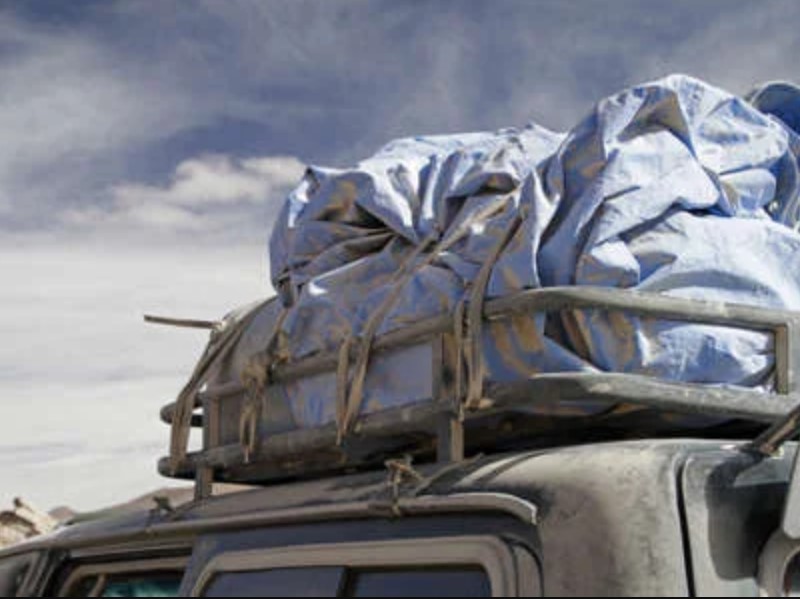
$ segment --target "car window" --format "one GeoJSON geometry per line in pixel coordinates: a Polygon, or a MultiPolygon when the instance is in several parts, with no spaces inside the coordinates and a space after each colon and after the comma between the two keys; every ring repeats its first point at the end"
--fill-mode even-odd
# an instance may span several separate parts
{"type": "Polygon", "coordinates": [[[77,580],[72,584],[66,596],[71,597],[173,597],[178,595],[182,574],[175,572],[137,573],[133,574],[97,575],[86,576],[77,580]]]}
{"type": "Polygon", "coordinates": [[[382,570],[374,569],[352,572],[348,578],[348,587],[343,596],[366,597],[483,597],[492,596],[488,576],[482,568],[453,566],[449,568],[433,568],[415,569],[409,568],[382,570]]]}
{"type": "Polygon", "coordinates": [[[310,567],[308,568],[278,568],[270,570],[220,573],[213,578],[202,595],[209,597],[338,597],[344,572],[343,567],[310,567]]]}
{"type": "Polygon", "coordinates": [[[462,535],[455,537],[428,537],[424,539],[388,539],[360,542],[326,543],[252,549],[220,553],[206,562],[200,574],[191,586],[191,596],[381,596],[385,597],[446,596],[464,597],[518,594],[526,594],[534,590],[525,577],[520,577],[518,565],[539,573],[533,558],[522,564],[511,547],[499,538],[487,535],[462,535]]]}
{"type": "Polygon", "coordinates": [[[488,577],[482,568],[469,566],[452,566],[441,568],[425,568],[358,569],[339,567],[300,567],[238,572],[224,572],[216,575],[206,588],[202,596],[211,597],[420,597],[440,596],[445,597],[471,597],[492,596],[488,577]]]}
{"type": "Polygon", "coordinates": [[[178,595],[185,567],[186,558],[166,558],[136,561],[89,564],[68,566],[66,581],[60,585],[61,590],[58,596],[69,597],[173,597],[178,595]]]}
{"type": "Polygon", "coordinates": [[[181,579],[181,573],[160,573],[152,575],[120,576],[109,578],[107,582],[99,596],[104,597],[174,597],[178,595],[181,579]]]}

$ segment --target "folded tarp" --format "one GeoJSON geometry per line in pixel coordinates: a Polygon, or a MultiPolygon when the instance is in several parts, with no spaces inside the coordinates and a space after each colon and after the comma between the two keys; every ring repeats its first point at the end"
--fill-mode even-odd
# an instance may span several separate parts
{"type": "MultiPolygon", "coordinates": [[[[750,102],[690,77],[674,76],[632,88],[602,101],[566,135],[535,126],[485,133],[398,139],[351,169],[310,167],[283,207],[270,241],[272,279],[283,305],[271,304],[260,328],[278,327],[277,335],[250,327],[244,338],[271,339],[272,359],[293,361],[326,351],[337,351],[345,340],[392,331],[429,316],[457,312],[464,299],[475,302],[475,290],[490,299],[522,290],[564,285],[594,285],[777,308],[800,309],[800,253],[798,181],[799,138],[792,128],[800,119],[800,97],[792,86],[767,87],[752,93],[750,102]]],[[[771,335],[723,327],[676,323],[590,309],[493,321],[483,328],[481,350],[487,381],[503,383],[545,372],[594,370],[641,374],[677,381],[771,388],[774,357],[771,335]]],[[[430,349],[422,346],[371,358],[359,410],[372,411],[424,399],[430,395],[430,349]]],[[[336,374],[331,372],[281,387],[295,426],[315,426],[335,420],[336,374]]]]}

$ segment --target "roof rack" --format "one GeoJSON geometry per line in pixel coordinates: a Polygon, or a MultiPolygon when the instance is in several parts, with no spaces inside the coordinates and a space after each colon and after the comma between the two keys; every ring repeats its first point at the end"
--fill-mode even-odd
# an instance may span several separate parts
{"type": "MultiPolygon", "coordinates": [[[[529,314],[581,309],[597,309],[665,320],[733,327],[770,333],[774,336],[775,358],[775,394],[766,394],[755,390],[671,382],[639,375],[615,373],[556,373],[539,375],[512,384],[488,386],[485,393],[492,401],[464,414],[455,393],[454,374],[457,370],[452,316],[446,313],[388,333],[374,340],[373,351],[379,352],[429,341],[434,346],[434,400],[360,416],[353,432],[339,445],[335,425],[276,433],[262,438],[248,461],[240,444],[220,444],[224,404],[243,397],[246,389],[237,382],[206,389],[196,395],[192,426],[203,429],[203,450],[190,453],[174,470],[168,457],[158,463],[162,475],[196,479],[196,496],[206,496],[215,480],[230,482],[268,481],[303,474],[323,473],[374,463],[381,450],[396,452],[424,439],[440,461],[461,461],[465,452],[465,430],[471,423],[506,410],[529,407],[538,397],[559,402],[595,400],[614,404],[627,404],[671,412],[784,424],[768,431],[750,447],[765,454],[794,432],[786,430],[799,416],[786,425],[787,414],[800,405],[800,313],[735,304],[678,298],[639,291],[580,286],[529,290],[484,302],[484,320],[504,319],[516,314],[529,314]]],[[[318,373],[336,371],[339,354],[331,351],[293,362],[273,365],[271,380],[280,384],[318,373]]],[[[161,419],[171,425],[175,412],[174,401],[161,409],[161,419]]],[[[351,349],[354,358],[359,349],[357,342],[351,349]]]]}

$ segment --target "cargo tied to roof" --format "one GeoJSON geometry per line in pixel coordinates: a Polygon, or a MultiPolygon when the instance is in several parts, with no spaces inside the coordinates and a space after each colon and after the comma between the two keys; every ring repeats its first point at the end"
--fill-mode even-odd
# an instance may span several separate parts
{"type": "MultiPolygon", "coordinates": [[[[736,304],[772,310],[800,310],[800,187],[798,173],[800,90],[784,83],[764,86],[743,99],[687,76],[673,76],[624,91],[604,100],[568,133],[554,133],[536,125],[493,132],[400,139],[348,170],[312,166],[286,200],[270,240],[272,281],[280,297],[233,312],[214,328],[208,349],[176,403],[171,454],[173,472],[186,455],[188,428],[202,388],[210,398],[241,394],[240,405],[220,400],[220,419],[238,413],[235,436],[242,441],[245,462],[267,436],[302,429],[334,427],[339,445],[352,434],[360,417],[435,401],[457,419],[513,394],[516,385],[547,373],[612,373],[653,377],[667,383],[694,383],[788,393],[797,387],[781,313],[773,313],[760,327],[758,313],[733,309],[736,304]],[[516,304],[519,294],[551,288],[556,295],[516,304]],[[660,310],[641,309],[658,299],[690,301],[660,310]],[[597,289],[635,292],[618,301],[597,289]],[[580,302],[579,289],[598,301],[580,302]]],[[[596,393],[566,401],[541,396],[515,399],[515,413],[567,417],[605,413],[614,403],[596,393]]],[[[715,420],[700,410],[671,424],[703,426],[715,420]]],[[[226,444],[232,435],[229,422],[217,436],[226,444]]],[[[464,445],[453,436],[450,450],[459,455],[464,445]]],[[[345,454],[332,452],[334,463],[345,454]]]]}
{"type": "MultiPolygon", "coordinates": [[[[311,167],[286,202],[270,242],[272,278],[287,310],[279,335],[280,352],[291,360],[338,348],[345,338],[361,338],[371,325],[379,335],[442,312],[454,312],[471,291],[487,261],[492,259],[484,293],[490,299],[525,289],[562,285],[618,287],[685,297],[790,309],[800,309],[800,237],[798,233],[798,134],[785,122],[800,93],[784,84],[778,99],[769,86],[753,94],[753,103],[686,76],[673,76],[624,91],[598,103],[589,115],[564,135],[535,125],[489,133],[408,138],[395,141],[349,170],[311,167]],[[374,314],[384,311],[376,325],[374,314]]],[[[718,383],[768,388],[773,365],[771,338],[761,333],[632,317],[595,310],[576,310],[548,316],[522,317],[484,327],[481,352],[487,379],[504,381],[550,371],[595,370],[645,374],[676,381],[718,383]]],[[[364,406],[391,406],[426,394],[407,380],[415,360],[409,356],[396,370],[384,367],[379,386],[366,385],[364,406]]],[[[333,404],[316,404],[313,380],[294,414],[303,425],[318,424],[333,416],[333,404]]]]}

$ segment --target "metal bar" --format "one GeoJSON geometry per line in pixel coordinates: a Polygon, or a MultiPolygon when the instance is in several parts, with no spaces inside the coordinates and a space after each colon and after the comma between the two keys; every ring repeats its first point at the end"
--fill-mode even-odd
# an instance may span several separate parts
{"type": "MultiPolygon", "coordinates": [[[[203,428],[203,451],[206,452],[219,445],[220,408],[219,403],[220,399],[212,395],[203,400],[203,418],[205,425],[203,428]]],[[[194,500],[199,501],[211,497],[213,493],[214,473],[214,467],[206,465],[197,465],[195,473],[194,500]]]]}
{"type": "Polygon", "coordinates": [[[750,450],[765,456],[774,455],[782,444],[795,436],[800,428],[800,406],[790,410],[781,418],[751,442],[748,447],[750,450]]]}
{"type": "MultiPolygon", "coordinates": [[[[795,454],[790,481],[784,502],[781,524],[781,529],[786,536],[794,540],[800,539],[800,449],[795,454]]],[[[794,431],[797,432],[797,423],[795,418],[795,426],[794,431]]]]}
{"type": "MultiPolygon", "coordinates": [[[[793,322],[793,332],[797,331],[798,316],[796,312],[701,300],[677,298],[651,293],[628,290],[580,286],[528,290],[512,295],[487,301],[483,315],[489,319],[497,319],[521,313],[532,313],[576,309],[595,309],[625,311],[637,315],[689,322],[771,331],[793,322]]],[[[374,341],[373,351],[383,351],[421,342],[435,335],[448,332],[452,327],[452,315],[444,314],[416,322],[407,327],[387,333],[374,341]]],[[[273,367],[272,380],[276,382],[286,382],[313,375],[335,370],[338,364],[338,352],[324,352],[292,363],[277,364],[273,367]]],[[[243,392],[243,387],[237,383],[228,383],[205,393],[230,395],[243,392]]],[[[800,372],[800,352],[789,353],[792,358],[795,372],[800,372]]],[[[174,408],[171,403],[162,410],[162,419],[169,422],[174,408]]],[[[353,343],[351,359],[358,355],[359,344],[353,343]]]]}
{"type": "Polygon", "coordinates": [[[626,403],[681,413],[714,417],[739,418],[767,423],[775,422],[800,405],[800,394],[784,395],[766,393],[753,390],[665,381],[644,376],[615,373],[555,373],[538,375],[520,383],[499,385],[490,388],[487,395],[494,400],[494,407],[533,407],[541,403],[560,403],[566,401],[598,400],[612,403],[626,403]],[[530,398],[536,398],[535,404],[530,398]]]}
{"type": "MultiPolygon", "coordinates": [[[[800,321],[796,316],[787,322],[784,326],[779,328],[775,340],[776,368],[776,386],[779,393],[796,393],[800,387],[800,321]]],[[[750,443],[749,449],[763,455],[772,455],[786,441],[797,435],[800,430],[800,409],[795,409],[787,412],[784,417],[775,423],[750,443]]],[[[800,474],[800,464],[795,470],[800,474]]]]}
{"type": "MultiPolygon", "coordinates": [[[[441,414],[442,407],[432,402],[424,402],[402,407],[388,409],[362,416],[357,422],[353,431],[353,437],[397,435],[425,432],[433,436],[437,419],[441,414]]],[[[301,429],[272,435],[262,440],[253,454],[251,462],[259,462],[259,456],[268,456],[270,460],[302,457],[317,452],[329,451],[336,446],[337,430],[334,422],[323,426],[307,429],[301,429]]],[[[193,478],[196,464],[205,464],[221,470],[243,464],[244,455],[241,446],[237,443],[209,449],[205,452],[190,453],[174,475],[180,478],[193,478]]],[[[159,471],[166,476],[170,476],[168,457],[159,461],[159,471]]]]}
{"type": "Polygon", "coordinates": [[[204,400],[204,418],[206,422],[204,441],[206,448],[218,446],[220,442],[221,428],[221,397],[210,396],[204,400]]]}
{"type": "MultiPolygon", "coordinates": [[[[194,408],[202,407],[207,399],[214,398],[220,399],[239,394],[244,392],[244,386],[237,382],[229,382],[199,393],[195,397],[194,408]]],[[[161,421],[167,424],[172,424],[174,417],[176,407],[173,401],[162,408],[160,414],[161,421]]],[[[192,427],[203,427],[202,415],[194,415],[192,421],[192,427]]]]}
{"type": "Polygon", "coordinates": [[[774,339],[775,367],[775,388],[777,393],[785,394],[791,392],[792,383],[791,352],[790,332],[788,326],[780,326],[775,329],[774,339]]]}
{"type": "MultiPolygon", "coordinates": [[[[522,313],[534,313],[575,309],[596,309],[624,311],[641,316],[650,316],[665,319],[770,331],[796,317],[797,313],[727,303],[670,297],[658,294],[621,289],[586,287],[557,287],[524,291],[516,294],[487,301],[484,310],[484,318],[499,319],[522,313]]],[[[452,315],[444,314],[416,322],[402,329],[392,331],[376,339],[373,345],[374,351],[383,351],[421,342],[434,335],[449,332],[452,328],[452,315]]],[[[326,352],[288,364],[275,364],[271,380],[282,382],[334,370],[338,363],[338,352],[326,352]]],[[[359,344],[355,343],[351,351],[351,358],[357,357],[359,344]]]]}
{"type": "MultiPolygon", "coordinates": [[[[796,393],[798,388],[798,375],[800,375],[800,327],[797,319],[793,318],[785,325],[777,329],[775,337],[776,387],[779,393],[796,393]]],[[[746,449],[763,456],[770,456],[775,454],[783,443],[796,436],[800,430],[800,405],[791,410],[750,443],[746,449]]],[[[782,511],[781,530],[786,537],[796,540],[800,538],[800,451],[797,451],[793,462],[792,473],[782,511]]]]}
{"type": "MultiPolygon", "coordinates": [[[[772,330],[798,316],[794,312],[764,309],[748,306],[669,297],[657,294],[618,289],[586,287],[555,287],[544,289],[528,290],[509,296],[488,301],[484,310],[484,316],[489,319],[498,319],[521,313],[534,313],[573,309],[594,309],[626,311],[641,316],[650,316],[671,320],[728,326],[758,330],[772,330]]],[[[452,328],[452,315],[446,314],[419,321],[401,329],[389,332],[377,339],[373,345],[375,352],[421,342],[434,335],[449,332],[452,328]]],[[[326,352],[289,364],[276,364],[273,369],[272,380],[282,382],[334,370],[338,363],[338,352],[326,352]]],[[[356,358],[359,346],[355,343],[350,357],[356,358]]]]}
{"type": "Polygon", "coordinates": [[[209,466],[199,465],[195,469],[194,482],[195,480],[194,493],[194,500],[199,501],[211,497],[213,492],[214,472],[213,468],[209,466]]]}
{"type": "MultiPolygon", "coordinates": [[[[160,418],[162,422],[168,425],[171,425],[174,419],[174,415],[176,407],[173,402],[162,407],[160,414],[160,418]]],[[[202,414],[193,414],[190,423],[191,427],[196,428],[200,428],[204,426],[204,419],[202,414]]]]}
{"type": "Polygon", "coordinates": [[[183,319],[150,315],[144,315],[144,321],[148,323],[187,328],[212,329],[219,327],[221,323],[218,321],[214,321],[190,319],[183,319]]]}
{"type": "MultiPolygon", "coordinates": [[[[779,329],[780,333],[776,335],[776,386],[779,392],[791,393],[796,392],[800,384],[800,322],[795,318],[779,329]]],[[[786,537],[795,540],[800,539],[800,451],[797,451],[794,458],[791,477],[782,511],[781,530],[786,537]]],[[[800,406],[791,412],[753,441],[751,448],[764,455],[773,455],[784,442],[796,436],[800,430],[800,406]]]]}
{"type": "Polygon", "coordinates": [[[441,412],[437,420],[437,461],[442,462],[463,461],[465,448],[463,423],[460,418],[457,405],[462,400],[456,396],[456,383],[457,361],[462,359],[453,333],[445,333],[433,339],[433,371],[434,376],[433,401],[441,406],[441,412]]]}
{"type": "Polygon", "coordinates": [[[465,439],[463,423],[452,412],[448,412],[441,415],[437,424],[437,462],[456,462],[463,461],[465,454],[465,439]]]}
{"type": "Polygon", "coordinates": [[[796,316],[786,323],[786,366],[789,392],[795,392],[800,390],[800,317],[796,316]]]}
{"type": "MultiPolygon", "coordinates": [[[[564,374],[540,375],[518,385],[504,386],[489,394],[494,400],[493,408],[512,408],[527,409],[552,403],[594,400],[606,402],[609,406],[626,403],[680,413],[714,417],[741,418],[768,423],[781,419],[792,409],[800,406],[800,395],[767,394],[754,391],[664,382],[641,376],[614,374],[574,373],[564,374]]],[[[354,434],[365,437],[391,436],[423,433],[433,435],[445,408],[434,402],[424,402],[365,415],[359,418],[354,434]]],[[[335,447],[336,429],[334,423],[320,427],[293,431],[273,435],[260,442],[253,460],[257,462],[259,456],[268,457],[273,464],[282,460],[296,462],[298,458],[335,447]]],[[[174,476],[191,479],[198,466],[210,466],[219,471],[243,464],[242,448],[237,443],[189,454],[174,476]]],[[[170,475],[168,458],[159,462],[160,473],[170,475]]],[[[467,420],[480,417],[482,411],[466,414],[467,420]]]]}
{"type": "Polygon", "coordinates": [[[623,289],[582,286],[570,286],[531,290],[487,301],[484,316],[490,319],[528,312],[543,312],[570,309],[595,309],[623,311],[642,316],[650,316],[670,320],[729,326],[759,330],[768,330],[785,324],[799,316],[796,312],[738,304],[672,297],[660,294],[623,289]]]}
{"type": "MultiPolygon", "coordinates": [[[[349,520],[387,516],[386,504],[373,501],[353,501],[344,503],[328,503],[321,505],[281,508],[239,515],[188,519],[183,521],[149,524],[130,531],[90,532],[80,535],[63,535],[41,539],[36,539],[0,550],[0,559],[39,550],[71,550],[109,546],[130,545],[138,541],[151,542],[157,540],[191,536],[208,532],[276,525],[309,523],[334,520],[349,520]]],[[[430,515],[454,513],[506,513],[528,524],[537,520],[537,506],[523,499],[504,493],[467,491],[448,495],[427,495],[411,498],[400,498],[398,504],[401,514],[416,515],[430,515]]]]}

